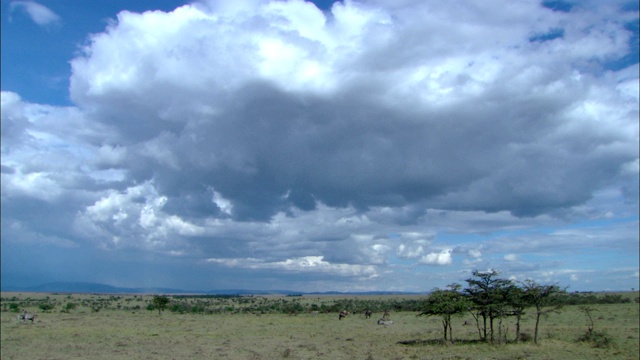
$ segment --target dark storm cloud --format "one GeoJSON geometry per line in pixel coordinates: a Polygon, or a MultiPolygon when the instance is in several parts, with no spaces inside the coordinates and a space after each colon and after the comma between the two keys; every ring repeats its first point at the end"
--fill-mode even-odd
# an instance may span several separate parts
{"type": "MultiPolygon", "coordinates": [[[[637,62],[612,71],[607,64],[630,54],[631,31],[625,25],[635,13],[608,6],[574,9],[558,3],[488,1],[483,3],[337,2],[330,12],[322,12],[309,2],[291,1],[267,3],[240,2],[227,6],[205,2],[184,6],[171,12],[121,13],[103,32],[94,35],[71,64],[70,94],[76,107],[57,108],[23,102],[16,93],[2,92],[2,202],[12,212],[1,220],[38,238],[93,246],[116,253],[136,251],[196,266],[205,278],[208,270],[227,272],[233,278],[250,271],[312,279],[393,279],[393,273],[423,268],[503,264],[514,271],[537,271],[523,254],[546,248],[548,242],[506,246],[466,243],[449,235],[519,230],[537,226],[560,226],[564,220],[622,217],[637,209],[638,155],[638,107],[637,62]],[[43,220],[32,224],[32,214],[43,220]]],[[[618,248],[633,238],[628,233],[615,243],[618,248]]],[[[558,241],[574,245],[572,237],[557,237],[558,241]]]]}

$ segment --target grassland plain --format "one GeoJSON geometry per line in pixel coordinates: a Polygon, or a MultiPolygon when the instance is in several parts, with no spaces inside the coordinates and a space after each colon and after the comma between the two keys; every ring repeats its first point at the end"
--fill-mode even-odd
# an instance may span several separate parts
{"type": "MultiPolygon", "coordinates": [[[[418,317],[416,312],[391,312],[392,326],[376,325],[382,314],[377,312],[369,319],[358,313],[339,321],[336,312],[301,312],[296,315],[278,314],[255,314],[238,311],[238,302],[227,298],[229,312],[205,314],[147,311],[151,296],[123,295],[2,293],[1,338],[0,356],[3,360],[16,359],[639,359],[639,311],[637,303],[592,305],[595,330],[604,331],[613,338],[614,345],[607,348],[597,348],[575,340],[585,333],[589,323],[580,306],[567,306],[560,312],[542,320],[539,344],[526,343],[487,344],[477,342],[478,334],[472,317],[468,315],[454,319],[453,331],[456,344],[441,344],[442,328],[438,318],[418,317]],[[25,305],[26,310],[39,314],[33,324],[16,320],[16,304],[25,305]],[[44,312],[39,304],[52,304],[53,308],[44,312]],[[103,304],[98,310],[95,304],[103,304]]],[[[344,298],[337,296],[305,296],[295,300],[306,304],[327,305],[344,298]]],[[[523,320],[522,331],[532,334],[534,321],[530,310],[523,320]]],[[[350,299],[383,301],[398,298],[392,296],[362,297],[350,297],[350,299]]],[[[513,338],[515,323],[510,319],[504,323],[509,339],[513,338]]],[[[258,299],[268,304],[285,301],[278,297],[265,297],[258,299]]]]}

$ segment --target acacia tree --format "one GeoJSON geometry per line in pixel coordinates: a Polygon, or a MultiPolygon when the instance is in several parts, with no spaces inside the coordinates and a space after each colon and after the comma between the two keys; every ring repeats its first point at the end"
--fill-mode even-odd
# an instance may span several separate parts
{"type": "Polygon", "coordinates": [[[553,298],[560,294],[564,293],[567,290],[555,285],[541,285],[532,280],[527,280],[523,283],[526,301],[532,306],[535,307],[536,313],[536,317],[534,333],[534,343],[537,344],[539,324],[541,316],[554,312],[559,311],[562,306],[561,304],[552,304],[553,298]]]}
{"type": "Polygon", "coordinates": [[[515,285],[512,285],[508,290],[508,302],[511,307],[511,315],[516,316],[516,328],[515,341],[519,342],[521,337],[520,332],[520,325],[521,317],[525,314],[524,310],[531,305],[529,303],[527,300],[526,293],[522,288],[515,285]]]}
{"type": "Polygon", "coordinates": [[[460,291],[462,285],[456,284],[451,284],[445,289],[434,289],[427,299],[424,305],[424,311],[418,315],[435,316],[440,316],[442,321],[443,329],[443,337],[444,341],[447,341],[447,335],[450,342],[453,342],[452,329],[451,323],[452,317],[460,314],[467,310],[469,306],[467,299],[460,291]]]}
{"type": "MultiPolygon", "coordinates": [[[[512,316],[516,316],[516,338],[519,338],[520,330],[520,319],[527,305],[523,298],[522,291],[519,287],[509,280],[494,288],[493,302],[491,308],[493,314],[493,318],[498,320],[498,342],[507,341],[507,330],[503,324],[503,320],[508,317],[512,316]]],[[[491,330],[492,335],[494,330],[492,325],[491,330]]],[[[493,335],[490,340],[494,341],[493,335]]]]}
{"type": "Polygon", "coordinates": [[[159,314],[160,316],[160,314],[162,313],[160,312],[165,310],[167,305],[170,301],[168,297],[167,296],[163,296],[155,295],[153,298],[152,303],[157,310],[158,308],[159,314]]]}
{"type": "Polygon", "coordinates": [[[486,341],[494,341],[494,319],[502,317],[506,315],[505,307],[508,305],[507,298],[508,290],[513,284],[510,280],[497,278],[496,277],[500,272],[493,270],[483,272],[476,270],[472,272],[473,277],[465,280],[469,286],[464,291],[468,296],[473,305],[470,309],[476,321],[481,340],[486,341]],[[478,320],[481,316],[483,323],[481,328],[478,320]]]}

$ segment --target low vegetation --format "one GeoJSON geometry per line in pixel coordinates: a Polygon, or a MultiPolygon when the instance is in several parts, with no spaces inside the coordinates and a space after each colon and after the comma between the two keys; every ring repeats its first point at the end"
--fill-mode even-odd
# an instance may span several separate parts
{"type": "Polygon", "coordinates": [[[62,358],[68,359],[189,358],[260,359],[473,359],[477,358],[510,359],[590,358],[637,359],[639,351],[638,293],[567,293],[557,287],[536,306],[534,294],[550,285],[499,281],[498,274],[474,273],[464,288],[459,285],[433,291],[430,295],[338,296],[253,296],[61,294],[3,293],[1,297],[1,359],[62,358]],[[33,323],[17,320],[22,310],[39,315],[33,323]],[[389,313],[392,325],[377,325],[384,312],[389,313]],[[351,313],[339,322],[338,315],[343,309],[351,313]],[[367,309],[374,313],[370,319],[364,315],[367,309]]]}

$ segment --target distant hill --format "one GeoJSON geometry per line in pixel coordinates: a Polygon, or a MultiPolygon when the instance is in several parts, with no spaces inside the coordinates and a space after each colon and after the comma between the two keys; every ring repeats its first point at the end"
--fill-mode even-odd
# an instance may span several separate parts
{"type": "Polygon", "coordinates": [[[102,293],[107,294],[130,293],[185,293],[185,290],[165,288],[131,288],[117,287],[105,284],[81,282],[52,282],[34,286],[19,288],[13,288],[3,289],[3,291],[15,291],[38,292],[58,292],[81,293],[102,293]]]}
{"type": "Polygon", "coordinates": [[[203,291],[197,291],[167,288],[132,288],[118,287],[99,283],[77,282],[52,282],[34,286],[24,287],[7,286],[2,288],[2,291],[13,291],[36,292],[52,293],[56,292],[69,293],[89,293],[112,294],[191,294],[214,295],[287,295],[291,296],[300,295],[394,295],[421,294],[414,292],[396,292],[380,291],[358,292],[339,292],[335,291],[321,292],[303,292],[287,290],[260,290],[238,289],[222,289],[203,291]]]}

